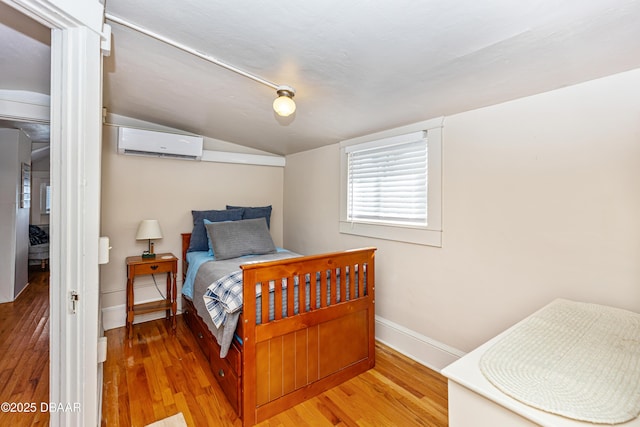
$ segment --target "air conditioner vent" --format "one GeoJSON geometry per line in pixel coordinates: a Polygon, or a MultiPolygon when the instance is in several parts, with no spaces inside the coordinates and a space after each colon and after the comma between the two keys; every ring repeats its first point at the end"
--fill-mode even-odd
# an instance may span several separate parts
{"type": "Polygon", "coordinates": [[[189,160],[199,160],[199,158],[195,156],[187,155],[175,154],[159,152],[150,152],[137,150],[125,149],[122,154],[131,155],[135,155],[152,157],[171,158],[189,160]]]}

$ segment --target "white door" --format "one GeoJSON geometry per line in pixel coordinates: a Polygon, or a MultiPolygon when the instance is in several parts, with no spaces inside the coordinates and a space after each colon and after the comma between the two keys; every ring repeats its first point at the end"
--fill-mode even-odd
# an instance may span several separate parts
{"type": "Polygon", "coordinates": [[[51,425],[97,425],[99,418],[97,344],[98,337],[99,287],[98,252],[100,196],[101,96],[101,57],[99,36],[85,28],[79,27],[64,30],[52,29],[52,109],[51,132],[51,181],[52,185],[50,263],[51,280],[50,284],[51,310],[50,399],[56,410],[50,410],[51,425]],[[61,106],[60,111],[54,111],[55,106],[61,106]],[[64,101],[57,105],[56,98],[64,101]]]}

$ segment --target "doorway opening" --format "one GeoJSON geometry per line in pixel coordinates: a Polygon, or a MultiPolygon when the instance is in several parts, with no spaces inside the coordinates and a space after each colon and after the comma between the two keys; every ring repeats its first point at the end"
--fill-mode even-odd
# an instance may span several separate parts
{"type": "Polygon", "coordinates": [[[46,194],[42,197],[41,190],[50,191],[50,132],[51,30],[4,3],[0,3],[0,55],[3,59],[3,86],[0,93],[0,134],[3,138],[0,145],[2,161],[0,168],[3,184],[0,189],[1,254],[7,261],[0,271],[0,323],[0,401],[17,404],[28,402],[36,407],[17,412],[5,411],[0,412],[0,425],[17,425],[48,424],[50,416],[49,411],[42,411],[40,405],[50,401],[50,329],[49,214],[46,194]],[[30,233],[32,226],[42,230],[40,236],[30,233]]]}

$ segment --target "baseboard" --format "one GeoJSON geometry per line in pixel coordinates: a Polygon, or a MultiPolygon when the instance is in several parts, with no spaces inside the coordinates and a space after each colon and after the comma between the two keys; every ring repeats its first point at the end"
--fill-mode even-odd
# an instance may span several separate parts
{"type": "Polygon", "coordinates": [[[465,355],[465,353],[452,347],[411,330],[379,316],[376,316],[376,339],[388,346],[410,358],[438,372],[451,363],[465,355]]]}
{"type": "Polygon", "coordinates": [[[16,294],[12,301],[6,301],[8,302],[12,302],[16,301],[25,290],[30,286],[31,282],[27,282],[27,284],[19,291],[17,295],[16,294]]]}
{"type": "MultiPolygon", "coordinates": [[[[381,317],[376,315],[376,339],[386,345],[414,360],[430,368],[439,372],[445,367],[462,357],[465,353],[438,341],[425,336],[381,317]]],[[[102,309],[103,328],[107,330],[125,326],[126,322],[126,306],[123,304],[102,309]]],[[[164,318],[164,312],[160,311],[136,316],[133,324],[164,318]]],[[[181,313],[181,301],[179,301],[178,313],[181,313]]]]}

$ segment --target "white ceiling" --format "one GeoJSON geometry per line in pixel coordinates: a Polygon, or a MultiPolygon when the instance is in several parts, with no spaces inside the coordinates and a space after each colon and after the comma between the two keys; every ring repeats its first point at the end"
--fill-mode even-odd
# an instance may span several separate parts
{"type": "Polygon", "coordinates": [[[0,2],[0,90],[26,90],[49,95],[50,89],[50,81],[49,77],[50,65],[50,31],[46,28],[5,4],[0,2]]]}
{"type": "MultiPolygon", "coordinates": [[[[49,77],[50,63],[50,31],[40,24],[24,16],[4,3],[0,3],[0,92],[13,91],[26,91],[49,95],[50,90],[50,81],[49,77]]],[[[49,143],[49,125],[39,123],[30,123],[22,121],[5,120],[0,117],[0,128],[10,128],[21,129],[35,142],[49,143]]],[[[41,99],[46,97],[35,97],[31,94],[19,98],[41,99]]]]}
{"type": "MultiPolygon", "coordinates": [[[[104,104],[110,113],[152,122],[278,154],[299,152],[368,133],[501,102],[640,67],[640,0],[530,0],[526,2],[506,0],[393,1],[335,0],[310,1],[288,0],[245,0],[241,4],[210,0],[107,0],[105,12],[276,83],[295,87],[298,111],[289,119],[278,118],[270,107],[276,91],[111,21],[113,36],[112,55],[104,61],[104,104]]],[[[28,78],[35,66],[21,63],[25,48],[13,47],[25,41],[6,39],[1,24],[15,28],[14,17],[7,23],[5,7],[0,10],[0,89],[17,87],[34,91],[49,91],[41,80],[28,78]],[[5,51],[12,57],[5,62],[5,51]]]]}

